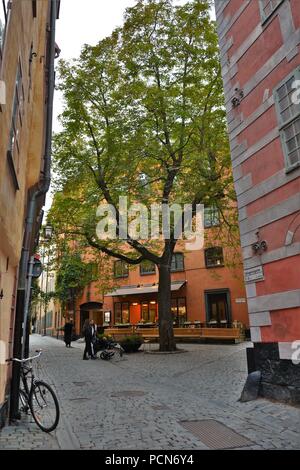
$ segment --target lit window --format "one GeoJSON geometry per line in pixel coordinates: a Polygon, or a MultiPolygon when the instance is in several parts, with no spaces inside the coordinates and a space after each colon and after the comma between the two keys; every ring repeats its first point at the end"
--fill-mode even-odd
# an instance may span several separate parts
{"type": "Polygon", "coordinates": [[[297,68],[294,72],[285,79],[280,85],[276,87],[274,92],[276,109],[278,118],[281,140],[286,163],[286,168],[288,171],[300,166],[300,111],[299,94],[295,91],[300,89],[297,86],[297,81],[300,85],[300,68],[297,68]]]}
{"type": "Polygon", "coordinates": [[[213,247],[205,250],[205,263],[207,268],[224,266],[223,249],[220,247],[213,247]]]}

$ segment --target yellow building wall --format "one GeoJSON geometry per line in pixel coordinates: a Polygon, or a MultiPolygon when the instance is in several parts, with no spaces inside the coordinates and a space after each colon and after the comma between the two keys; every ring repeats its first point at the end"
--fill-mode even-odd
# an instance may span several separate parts
{"type": "Polygon", "coordinates": [[[4,360],[12,354],[12,344],[14,320],[15,296],[15,287],[24,231],[24,223],[28,192],[29,188],[39,181],[43,160],[44,131],[45,123],[45,81],[46,29],[50,7],[50,0],[37,0],[37,17],[33,18],[32,1],[13,0],[8,22],[0,69],[0,80],[5,81],[6,95],[6,104],[2,105],[0,111],[0,266],[0,293],[3,289],[3,297],[0,301],[0,408],[7,392],[11,368],[4,360]],[[9,142],[15,86],[18,63],[20,63],[22,71],[22,83],[24,91],[24,100],[22,118],[22,126],[19,126],[19,152],[15,153],[14,163],[20,190],[15,189],[12,176],[7,161],[7,153],[9,142]],[[30,60],[31,43],[33,46],[31,50],[37,54],[30,60]]]}

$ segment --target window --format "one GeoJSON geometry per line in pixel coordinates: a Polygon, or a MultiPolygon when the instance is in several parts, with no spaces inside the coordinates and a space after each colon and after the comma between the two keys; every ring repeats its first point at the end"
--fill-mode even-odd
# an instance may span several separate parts
{"type": "Polygon", "coordinates": [[[184,255],[181,253],[174,253],[173,255],[171,267],[171,272],[184,271],[184,255]]]}
{"type": "Polygon", "coordinates": [[[152,262],[148,260],[143,260],[141,264],[140,265],[140,275],[144,275],[155,274],[156,272],[156,268],[155,263],[152,262]]]}
{"type": "Polygon", "coordinates": [[[141,319],[146,323],[155,323],[156,319],[157,309],[157,305],[156,301],[150,301],[149,303],[147,302],[142,302],[141,307],[141,319]]]}
{"type": "Polygon", "coordinates": [[[119,260],[114,263],[114,277],[117,278],[123,278],[128,277],[129,272],[127,263],[121,260],[119,260]]]}
{"type": "Polygon", "coordinates": [[[187,319],[186,300],[186,298],[176,298],[171,300],[171,310],[176,327],[177,326],[182,326],[187,319]]]}
{"type": "Polygon", "coordinates": [[[218,226],[220,223],[219,211],[217,207],[213,206],[209,206],[211,207],[205,207],[204,212],[204,227],[207,228],[215,226],[218,226]]]}
{"type": "Polygon", "coordinates": [[[299,67],[275,88],[274,95],[281,139],[286,165],[286,170],[289,171],[299,166],[300,164],[300,104],[297,99],[298,98],[296,90],[298,90],[297,81],[300,83],[300,69],[299,67]]]}
{"type": "Polygon", "coordinates": [[[207,268],[215,267],[224,266],[223,251],[224,250],[220,247],[212,247],[214,248],[209,248],[205,250],[205,263],[207,268]]]}
{"type": "Polygon", "coordinates": [[[118,302],[114,304],[114,320],[115,324],[122,324],[129,323],[129,303],[127,302],[118,302]]]}
{"type": "Polygon", "coordinates": [[[15,148],[19,149],[19,140],[20,128],[22,125],[22,118],[24,110],[24,91],[22,81],[22,72],[21,65],[19,62],[17,73],[15,85],[15,90],[13,104],[12,113],[12,117],[10,133],[9,144],[9,150],[13,156],[15,148]]]}
{"type": "Polygon", "coordinates": [[[1,4],[0,2],[0,56],[1,58],[1,53],[3,48],[5,32],[5,30],[7,19],[7,10],[5,2],[5,0],[0,0],[1,4]]]}
{"type": "Polygon", "coordinates": [[[269,17],[283,1],[284,0],[261,0],[259,1],[261,14],[262,22],[266,21],[269,17]]]}

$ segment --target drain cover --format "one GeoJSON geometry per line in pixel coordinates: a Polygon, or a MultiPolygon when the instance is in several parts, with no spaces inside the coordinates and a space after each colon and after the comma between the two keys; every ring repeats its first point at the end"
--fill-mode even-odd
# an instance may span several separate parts
{"type": "Polygon", "coordinates": [[[74,385],[78,386],[82,386],[86,385],[86,382],[73,382],[74,385]]]}
{"type": "Polygon", "coordinates": [[[208,447],[211,449],[225,449],[242,447],[246,447],[255,444],[248,439],[237,433],[223,424],[215,420],[212,419],[193,421],[185,421],[179,422],[185,429],[189,431],[208,447]]]}
{"type": "Polygon", "coordinates": [[[112,394],[111,393],[111,397],[133,397],[144,396],[145,394],[145,392],[141,391],[119,391],[121,392],[116,392],[112,394]]]}

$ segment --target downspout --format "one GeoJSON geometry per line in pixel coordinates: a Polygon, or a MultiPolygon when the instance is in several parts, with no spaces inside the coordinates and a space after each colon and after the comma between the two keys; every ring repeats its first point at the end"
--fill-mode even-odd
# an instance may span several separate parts
{"type": "MultiPolygon", "coordinates": [[[[14,341],[14,348],[13,353],[14,357],[21,357],[22,351],[22,342],[26,341],[27,326],[24,321],[24,310],[25,294],[28,280],[28,266],[31,253],[32,241],[34,230],[38,198],[46,194],[49,189],[51,180],[51,163],[52,141],[53,103],[55,83],[55,72],[54,68],[55,54],[55,29],[57,14],[57,0],[50,0],[51,9],[50,12],[49,44],[46,64],[48,81],[47,86],[46,128],[45,137],[45,146],[43,175],[38,186],[31,195],[27,210],[24,238],[19,269],[19,277],[17,295],[14,341]]],[[[20,365],[14,362],[13,365],[11,387],[10,420],[19,419],[19,403],[20,365]]]]}

